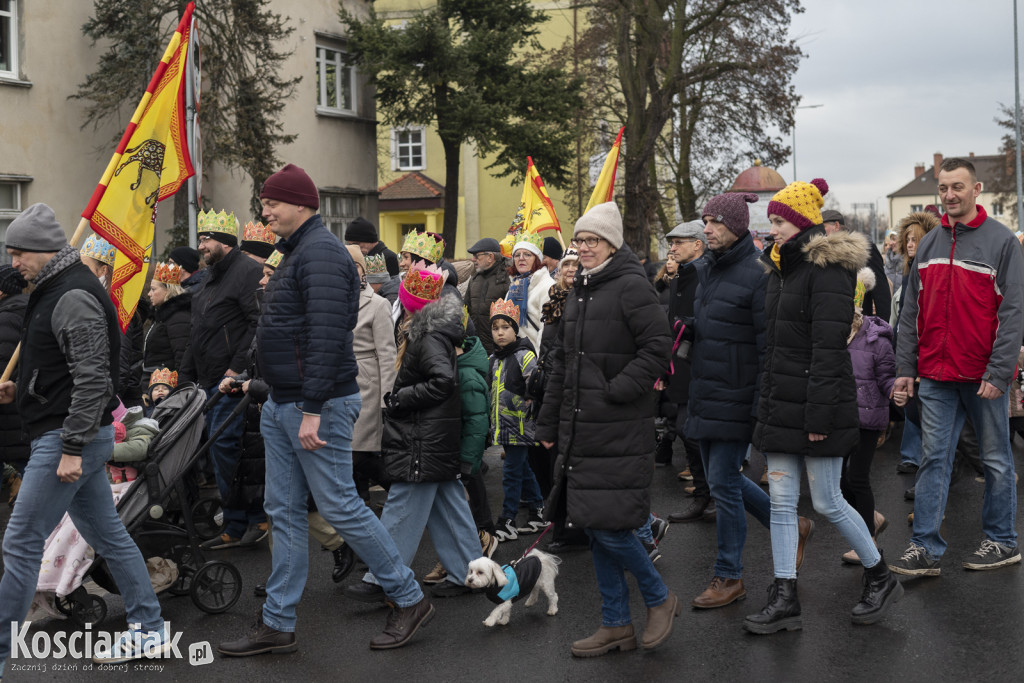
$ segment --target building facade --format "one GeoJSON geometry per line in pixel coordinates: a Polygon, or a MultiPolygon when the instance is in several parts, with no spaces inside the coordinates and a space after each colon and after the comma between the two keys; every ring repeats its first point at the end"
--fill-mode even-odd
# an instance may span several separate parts
{"type": "MultiPolygon", "coordinates": [[[[92,45],[80,30],[93,12],[94,4],[85,0],[0,0],[0,147],[0,243],[11,220],[32,203],[45,202],[53,207],[60,222],[71,235],[114,150],[110,143],[129,121],[83,129],[84,103],[69,98],[96,67],[106,45],[92,45]]],[[[302,166],[317,184],[321,195],[321,213],[329,227],[341,238],[347,223],[360,214],[373,219],[377,214],[377,165],[376,110],[373,91],[356,71],[342,62],[346,43],[338,12],[338,0],[276,0],[272,7],[294,30],[281,49],[291,53],[282,65],[282,76],[303,76],[282,116],[283,132],[298,135],[295,141],[276,150],[280,159],[302,166]]],[[[241,223],[258,218],[250,215],[251,178],[204,155],[202,194],[206,206],[235,212],[241,223]]],[[[172,212],[168,199],[158,212],[155,254],[163,252],[172,212]]],[[[352,12],[366,14],[366,0],[344,0],[352,12]]],[[[168,41],[178,20],[168,17],[165,33],[168,41]]]]}

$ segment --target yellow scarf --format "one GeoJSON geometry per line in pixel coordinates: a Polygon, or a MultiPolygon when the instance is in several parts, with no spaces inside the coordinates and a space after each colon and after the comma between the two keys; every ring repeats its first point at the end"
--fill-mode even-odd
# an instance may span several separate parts
{"type": "Polygon", "coordinates": [[[781,259],[780,246],[778,242],[775,242],[771,251],[770,256],[772,260],[776,266],[781,272],[781,259]]]}

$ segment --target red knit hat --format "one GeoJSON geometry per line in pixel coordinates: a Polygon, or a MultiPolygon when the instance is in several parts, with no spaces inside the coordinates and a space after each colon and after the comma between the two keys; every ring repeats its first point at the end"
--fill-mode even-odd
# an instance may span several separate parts
{"type": "Polygon", "coordinates": [[[749,212],[746,204],[758,202],[758,195],[751,193],[725,193],[713,197],[707,202],[702,212],[702,217],[710,217],[723,224],[738,238],[748,233],[749,219],[749,212]]]}
{"type": "Polygon", "coordinates": [[[319,206],[319,195],[316,185],[303,169],[293,164],[287,164],[284,168],[270,176],[265,182],[259,196],[263,199],[269,199],[281,201],[299,206],[305,206],[317,210],[319,206]]]}

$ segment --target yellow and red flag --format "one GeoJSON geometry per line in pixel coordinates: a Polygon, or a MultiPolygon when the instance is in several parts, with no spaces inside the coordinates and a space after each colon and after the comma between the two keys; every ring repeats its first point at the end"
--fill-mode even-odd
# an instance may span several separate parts
{"type": "Polygon", "coordinates": [[[529,233],[537,233],[549,230],[560,231],[560,225],[554,209],[553,204],[541,178],[533,163],[532,158],[528,156],[528,165],[521,202],[524,208],[524,230],[529,233]]]}
{"type": "Polygon", "coordinates": [[[94,231],[117,248],[111,287],[111,297],[116,307],[122,332],[127,328],[141,296],[153,244],[157,203],[173,195],[194,172],[188,149],[186,132],[185,79],[189,76],[188,49],[194,3],[190,2],[130,122],[83,215],[94,231]]]}
{"type": "Polygon", "coordinates": [[[614,189],[616,172],[624,127],[622,127],[612,147],[607,156],[584,214],[598,204],[614,201],[614,189]]]}

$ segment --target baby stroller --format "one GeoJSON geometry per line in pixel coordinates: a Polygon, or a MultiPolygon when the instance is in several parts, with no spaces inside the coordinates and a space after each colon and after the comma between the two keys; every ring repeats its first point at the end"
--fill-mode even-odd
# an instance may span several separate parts
{"type": "MultiPolygon", "coordinates": [[[[169,559],[177,568],[177,579],[165,590],[172,595],[189,595],[196,607],[211,614],[224,612],[234,605],[241,593],[241,576],[235,565],[222,560],[206,561],[198,543],[221,533],[220,500],[200,497],[195,465],[235,414],[243,411],[247,400],[198,448],[204,429],[204,413],[222,394],[217,393],[208,402],[202,389],[190,383],[180,386],[154,409],[151,417],[159,422],[160,430],[150,443],[146,459],[138,468],[138,477],[125,492],[117,505],[118,514],[145,559],[157,557],[169,559]]],[[[67,595],[54,601],[57,609],[80,625],[100,623],[108,613],[105,601],[80,585],[67,595]]],[[[116,593],[117,587],[103,559],[98,557],[86,574],[104,589],[116,593]]]]}

